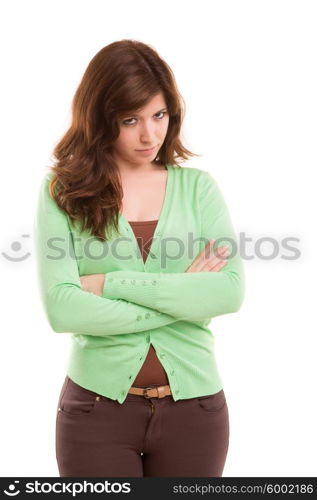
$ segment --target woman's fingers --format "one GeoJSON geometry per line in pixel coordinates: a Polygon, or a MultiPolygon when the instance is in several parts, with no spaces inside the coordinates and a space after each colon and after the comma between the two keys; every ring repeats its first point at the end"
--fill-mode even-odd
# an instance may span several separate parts
{"type": "Polygon", "coordinates": [[[227,261],[225,258],[228,254],[228,247],[224,245],[214,250],[213,251],[213,247],[215,240],[210,240],[206,245],[202,251],[200,252],[186,272],[218,271],[225,265],[227,261]]]}
{"type": "Polygon", "coordinates": [[[198,254],[188,269],[191,272],[198,272],[202,266],[202,264],[207,254],[211,255],[210,254],[214,240],[210,240],[206,245],[202,251],[198,254]]]}
{"type": "Polygon", "coordinates": [[[228,250],[224,247],[218,247],[213,254],[212,253],[210,257],[205,257],[205,258],[201,260],[201,264],[199,266],[198,271],[216,271],[223,267],[227,261],[225,258],[228,254],[228,250]]]}
{"type": "Polygon", "coordinates": [[[222,259],[221,261],[214,264],[210,264],[209,262],[206,263],[204,267],[199,270],[202,272],[216,272],[223,268],[226,265],[227,261],[226,259],[222,259]]]}

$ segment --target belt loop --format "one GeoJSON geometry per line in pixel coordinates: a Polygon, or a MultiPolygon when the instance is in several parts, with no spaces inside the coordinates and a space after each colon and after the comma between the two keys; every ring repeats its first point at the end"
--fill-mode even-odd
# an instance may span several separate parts
{"type": "Polygon", "coordinates": [[[156,387],[158,394],[158,398],[162,398],[166,396],[165,391],[165,387],[163,386],[158,386],[160,387],[156,387]]]}

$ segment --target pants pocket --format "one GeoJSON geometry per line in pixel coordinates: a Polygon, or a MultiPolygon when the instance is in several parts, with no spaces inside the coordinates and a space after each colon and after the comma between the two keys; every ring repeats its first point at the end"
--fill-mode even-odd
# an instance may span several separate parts
{"type": "Polygon", "coordinates": [[[67,376],[66,376],[61,392],[58,408],[59,413],[74,416],[82,416],[87,415],[92,413],[96,406],[97,401],[99,401],[100,397],[97,393],[84,388],[74,382],[67,376]]]}
{"type": "Polygon", "coordinates": [[[206,396],[199,397],[197,398],[197,402],[200,408],[207,412],[215,412],[219,411],[224,407],[226,403],[226,399],[225,394],[223,389],[220,390],[220,391],[214,394],[206,396]]]}

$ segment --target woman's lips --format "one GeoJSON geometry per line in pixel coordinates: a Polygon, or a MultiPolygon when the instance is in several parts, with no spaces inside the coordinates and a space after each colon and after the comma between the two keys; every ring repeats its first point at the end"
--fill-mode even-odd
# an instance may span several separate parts
{"type": "Polygon", "coordinates": [[[154,146],[154,147],[150,149],[140,150],[135,150],[138,152],[142,154],[151,154],[153,151],[154,153],[154,151],[157,146],[154,146]]]}
{"type": "Polygon", "coordinates": [[[140,149],[136,151],[147,151],[151,150],[155,148],[155,146],[154,146],[150,148],[140,149]]]}

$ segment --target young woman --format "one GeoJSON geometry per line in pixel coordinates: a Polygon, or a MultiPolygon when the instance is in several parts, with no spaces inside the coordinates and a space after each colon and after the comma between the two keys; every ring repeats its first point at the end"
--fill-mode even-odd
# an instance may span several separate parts
{"type": "Polygon", "coordinates": [[[222,476],[229,443],[229,425],[228,410],[222,382],[217,369],[213,334],[208,325],[213,317],[238,311],[244,299],[244,273],[235,234],[224,198],[215,180],[207,171],[178,165],[175,158],[185,160],[194,155],[183,146],[180,139],[183,109],[172,71],[152,47],[134,40],[121,40],[106,46],[95,55],[87,67],[73,100],[71,125],[54,150],[55,163],[41,183],[35,221],[35,249],[41,297],[50,326],[56,333],[70,333],[72,342],[67,373],[59,397],[56,420],[56,455],[60,477],[129,477],[136,476],[213,477],[222,476]]]}

